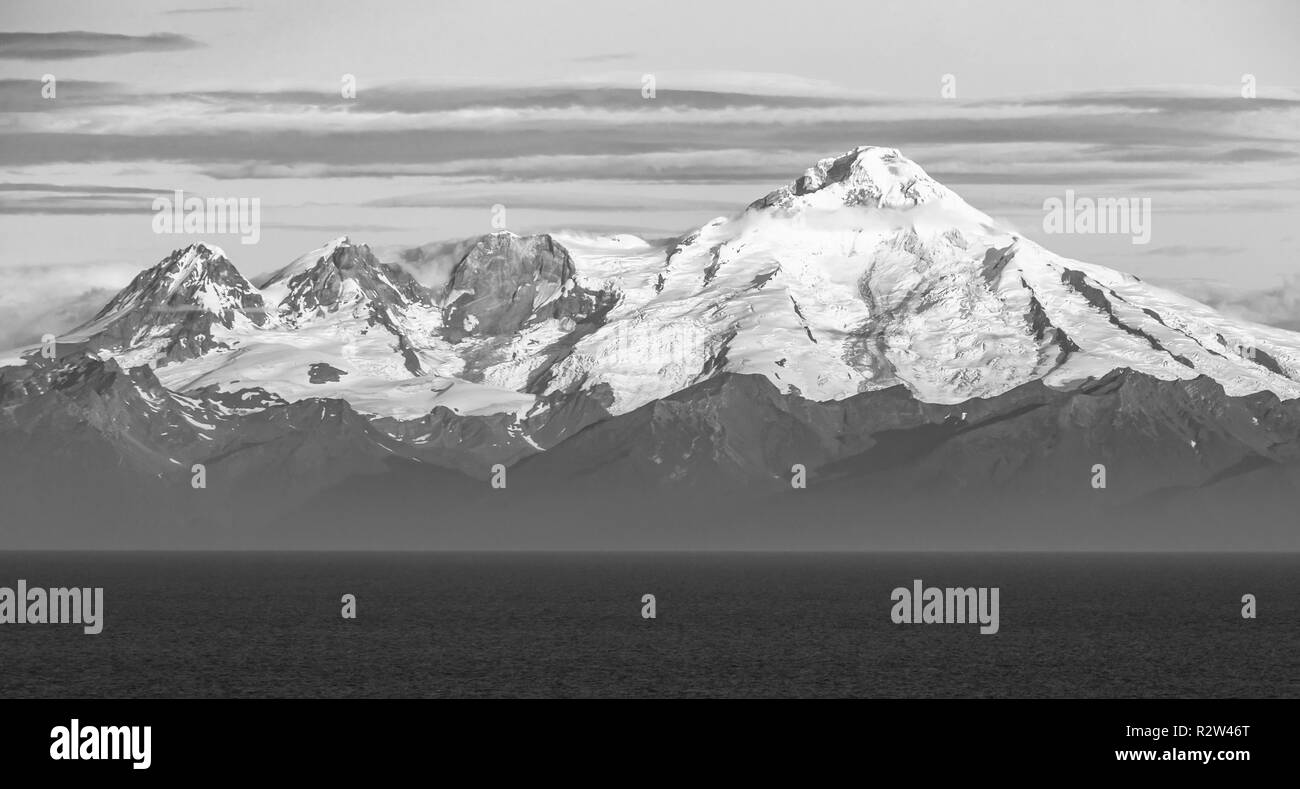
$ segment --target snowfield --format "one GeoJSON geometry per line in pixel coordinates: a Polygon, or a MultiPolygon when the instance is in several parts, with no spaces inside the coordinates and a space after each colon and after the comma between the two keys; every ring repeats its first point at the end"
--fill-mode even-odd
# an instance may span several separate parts
{"type": "Polygon", "coordinates": [[[793,186],[773,192],[736,217],[713,220],[669,251],[623,238],[556,237],[570,250],[582,278],[615,286],[624,297],[600,331],[584,339],[561,365],[551,388],[606,383],[616,391],[616,412],[627,411],[719,371],[762,374],[784,389],[817,400],[841,399],[859,392],[903,384],[924,402],[947,403],[997,395],[1035,379],[1061,388],[1124,366],[1167,380],[1210,375],[1233,396],[1266,390],[1286,399],[1300,396],[1300,335],[1224,317],[1208,307],[1109,269],[1059,257],[975,210],[893,149],[865,148],[820,163],[793,186]]]}
{"type": "MultiPolygon", "coordinates": [[[[1232,396],[1269,390],[1284,399],[1300,397],[1300,334],[1230,319],[1197,302],[1109,269],[1057,256],[973,208],[894,149],[865,147],[820,162],[792,184],[773,191],[734,216],[717,218],[672,242],[651,242],[629,235],[554,234],[572,261],[571,276],[528,283],[528,319],[507,333],[487,331],[470,311],[450,324],[447,316],[490,297],[451,286],[456,267],[446,281],[416,283],[343,237],[307,254],[253,286],[235,272],[219,249],[199,244],[143,273],[96,318],[59,342],[92,342],[125,365],[150,364],[166,387],[175,391],[264,389],[289,401],[317,397],[342,398],[363,413],[414,420],[441,405],[461,414],[528,414],[547,395],[583,391],[603,396],[613,414],[625,413],[722,372],[762,374],[782,390],[822,402],[901,384],[925,402],[945,404],[998,395],[1034,379],[1062,389],[1124,367],[1167,380],[1211,376],[1232,396]],[[189,311],[216,317],[207,331],[188,326],[187,353],[166,353],[175,336],[177,300],[189,311]],[[591,314],[572,314],[579,292],[608,307],[591,314]]],[[[508,250],[486,257],[469,282],[499,290],[508,250]]]]}

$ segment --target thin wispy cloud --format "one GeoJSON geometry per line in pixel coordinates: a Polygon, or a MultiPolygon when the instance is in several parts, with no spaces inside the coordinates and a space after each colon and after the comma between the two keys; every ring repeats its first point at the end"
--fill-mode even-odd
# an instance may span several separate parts
{"type": "Polygon", "coordinates": [[[141,266],[131,263],[98,261],[94,263],[61,265],[36,264],[0,266],[0,349],[12,348],[36,339],[44,332],[59,332],[75,327],[100,310],[108,300],[138,272],[141,266]]]}
{"type": "Polygon", "coordinates": [[[57,32],[22,32],[0,33],[0,59],[52,60],[89,58],[142,53],[186,50],[202,46],[199,42],[186,36],[170,33],[156,33],[145,35],[129,35],[79,31],[57,32]]]}
{"type": "Polygon", "coordinates": [[[163,191],[144,187],[74,184],[75,185],[42,183],[0,183],[0,193],[9,192],[42,192],[55,193],[111,195],[116,194],[159,194],[163,191]]]}
{"type": "Polygon", "coordinates": [[[1280,162],[1300,158],[1300,151],[1295,148],[1267,147],[1231,147],[1221,150],[1205,149],[1171,148],[1160,145],[1152,145],[1140,147],[1121,148],[1110,146],[1099,146],[1088,151],[1108,161],[1140,163],[1215,164],[1235,164],[1259,162],[1280,162]]]}
{"type": "Polygon", "coordinates": [[[26,182],[0,183],[0,215],[83,215],[87,216],[133,214],[145,215],[151,212],[154,198],[171,195],[168,190],[121,185],[61,184],[26,182]]]}
{"type": "Polygon", "coordinates": [[[572,58],[573,62],[584,63],[606,63],[628,61],[636,58],[638,54],[631,52],[618,52],[616,53],[604,53],[580,56],[572,58]]]}
{"type": "MultiPolygon", "coordinates": [[[[116,83],[89,82],[64,85],[69,101],[41,102],[29,81],[0,81],[0,94],[14,96],[17,110],[0,130],[0,164],[17,174],[53,165],[131,166],[147,173],[184,173],[205,179],[304,183],[326,179],[438,179],[441,192],[414,204],[407,190],[363,206],[466,208],[482,203],[474,184],[638,183],[680,186],[736,185],[752,196],[789,181],[820,157],[863,144],[899,146],[949,186],[1017,190],[1011,209],[1040,206],[1044,197],[1066,188],[1192,196],[1160,202],[1164,211],[1194,210],[1203,191],[1236,204],[1264,191],[1294,190],[1300,182],[1300,142],[1287,124],[1300,119],[1300,104],[1279,100],[1230,117],[1221,97],[1157,93],[1064,95],[1023,101],[916,101],[838,94],[820,85],[803,95],[785,86],[775,93],[704,89],[688,85],[646,98],[634,87],[603,84],[534,86],[394,84],[364,88],[354,101],[324,90],[296,87],[138,92],[116,83]]],[[[89,214],[136,213],[140,206],[108,195],[64,189],[29,198],[0,200],[0,214],[89,214]]],[[[560,212],[651,210],[635,191],[606,201],[575,200],[560,189],[548,207],[560,212]]],[[[722,210],[717,203],[697,196],[701,213],[722,210]]]]}
{"type": "Polygon", "coordinates": [[[1218,245],[1189,245],[1175,244],[1156,247],[1145,251],[1145,254],[1172,257],[1205,256],[1224,256],[1237,254],[1247,250],[1242,246],[1218,245]]]}
{"type": "Polygon", "coordinates": [[[458,192],[442,191],[401,195],[369,201],[365,206],[385,208],[465,208],[484,209],[496,203],[506,204],[518,208],[530,208],[551,211],[606,211],[613,210],[650,211],[696,209],[709,211],[732,212],[741,207],[731,202],[704,201],[682,197],[670,198],[644,194],[621,194],[602,193],[575,195],[565,190],[524,192],[495,189],[458,192]]]}
{"type": "Polygon", "coordinates": [[[246,12],[252,10],[246,7],[228,5],[224,6],[173,9],[162,12],[165,14],[172,15],[206,14],[246,12]]]}
{"type": "Polygon", "coordinates": [[[1300,106],[1300,96],[1288,88],[1272,88],[1273,94],[1245,98],[1237,92],[1220,88],[1211,93],[1209,88],[1201,88],[1194,91],[1189,89],[1152,89],[1100,92],[1080,92],[1022,99],[1019,103],[1042,106],[1106,107],[1165,113],[1207,112],[1232,113],[1259,111],[1300,106]]]}
{"type": "Polygon", "coordinates": [[[1290,275],[1274,286],[1260,289],[1244,289],[1209,280],[1180,280],[1170,283],[1179,291],[1227,314],[1264,324],[1300,331],[1300,276],[1290,275]]]}
{"type": "Polygon", "coordinates": [[[88,216],[109,215],[148,215],[151,210],[151,200],[125,198],[120,195],[60,195],[55,196],[25,197],[17,200],[0,195],[0,215],[84,215],[88,216]]]}

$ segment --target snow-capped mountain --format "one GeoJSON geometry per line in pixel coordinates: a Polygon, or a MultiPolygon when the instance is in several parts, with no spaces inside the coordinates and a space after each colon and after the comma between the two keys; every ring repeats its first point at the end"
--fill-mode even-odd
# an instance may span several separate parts
{"type": "Polygon", "coordinates": [[[615,236],[491,234],[480,238],[380,252],[341,236],[252,284],[214,247],[195,243],[142,272],[90,322],[60,338],[53,362],[25,348],[0,370],[0,476],[38,489],[41,473],[70,464],[97,478],[100,492],[141,479],[140,507],[195,506],[186,486],[190,464],[205,464],[218,484],[247,492],[238,520],[308,533],[326,523],[345,536],[357,519],[409,526],[437,511],[440,528],[462,530],[469,546],[490,542],[484,520],[525,526],[538,521],[593,534],[606,527],[602,513],[634,510],[648,530],[670,523],[700,529],[716,521],[765,523],[821,517],[844,524],[868,510],[910,524],[937,502],[993,525],[1071,502],[1091,528],[1105,502],[1107,523],[1121,529],[1116,508],[1214,501],[1212,490],[1232,490],[1260,513],[1293,512],[1300,440],[1300,335],[1234,319],[1132,276],[1055,255],[977,210],[893,149],[865,147],[821,161],[793,182],[670,242],[615,236]],[[788,502],[792,468],[807,472],[813,501],[788,502]],[[1113,471],[1109,497],[1100,500],[1089,480],[1096,463],[1113,471]],[[511,467],[510,495],[483,486],[498,465],[511,467]]]}
{"type": "MultiPolygon", "coordinates": [[[[716,219],[664,250],[627,237],[593,240],[561,237],[576,258],[580,282],[614,290],[621,298],[602,326],[553,367],[549,389],[610,387],[613,413],[623,413],[722,371],[764,375],[784,391],[823,401],[902,384],[924,402],[947,403],[997,395],[1035,379],[1062,388],[1125,367],[1168,380],[1210,376],[1235,395],[1268,390],[1286,398],[1300,396],[1300,334],[1229,319],[1193,301],[1106,268],[1059,257],[974,209],[892,148],[860,148],[839,157],[822,160],[792,185],[772,192],[735,217],[716,219]]],[[[490,380],[514,384],[519,378],[489,369],[490,380]]]]}
{"type": "Polygon", "coordinates": [[[594,304],[575,288],[575,266],[567,251],[547,235],[523,237],[508,233],[486,235],[473,245],[452,270],[442,292],[449,327],[459,328],[468,333],[495,337],[514,334],[525,327],[551,320],[576,322],[584,319],[594,304]]]}
{"type": "Polygon", "coordinates": [[[365,245],[353,245],[346,236],[331,241],[321,248],[308,253],[259,282],[263,298],[275,307],[277,314],[293,322],[346,310],[361,303],[403,308],[418,304],[431,305],[431,294],[407,272],[397,267],[381,263],[365,245]]]}
{"type": "Polygon", "coordinates": [[[443,330],[445,310],[435,303],[434,292],[401,267],[380,262],[368,248],[340,237],[261,280],[261,288],[255,290],[266,305],[267,319],[260,325],[234,327],[218,334],[221,345],[210,354],[157,366],[157,373],[167,387],[181,392],[216,387],[229,393],[256,386],[288,401],[317,397],[337,397],[370,415],[414,419],[442,406],[459,413],[515,413],[535,405],[535,396],[486,388],[459,376],[469,362],[443,330]]]}
{"type": "Polygon", "coordinates": [[[63,339],[87,342],[128,364],[151,363],[167,386],[182,391],[214,385],[234,391],[254,384],[287,399],[336,395],[375,415],[416,418],[443,404],[461,413],[525,413],[545,396],[584,392],[618,415],[724,372],[763,375],[783,392],[828,401],[902,384],[923,402],[947,404],[999,394],[1034,380],[1063,389],[1126,367],[1165,380],[1211,377],[1233,396],[1268,390],[1284,398],[1300,397],[1300,335],[1227,318],[1202,305],[1113,270],[1059,257],[974,209],[894,149],[865,147],[819,162],[791,185],[774,190],[732,218],[719,218],[665,246],[629,236],[534,236],[494,233],[457,248],[460,258],[435,281],[418,281],[400,255],[383,262],[367,247],[339,237],[251,285],[218,250],[199,244],[180,251],[143,273],[90,323],[63,339]]]}
{"type": "Polygon", "coordinates": [[[175,252],[141,273],[88,322],[58,339],[61,344],[83,346],[123,360],[128,364],[157,364],[195,357],[222,346],[218,333],[253,329],[267,324],[266,308],[260,291],[244,278],[220,249],[200,242],[175,252]]]}

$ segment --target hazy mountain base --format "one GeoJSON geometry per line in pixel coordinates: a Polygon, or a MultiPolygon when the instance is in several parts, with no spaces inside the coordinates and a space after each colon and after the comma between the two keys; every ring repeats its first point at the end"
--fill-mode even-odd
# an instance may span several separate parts
{"type": "Polygon", "coordinates": [[[77,356],[15,382],[12,367],[0,379],[0,492],[3,548],[119,548],[450,549],[1001,550],[1300,550],[1294,515],[1300,500],[1300,404],[1265,394],[1232,398],[1209,378],[1170,382],[1123,370],[1066,393],[1034,382],[995,397],[951,406],[920,403],[902,386],[821,403],[781,393],[762,376],[722,375],[623,415],[607,418],[594,406],[565,402],[553,408],[555,444],[546,452],[508,441],[512,426],[485,418],[437,414],[438,442],[402,441],[403,433],[358,414],[340,400],[263,403],[243,414],[220,402],[172,397],[144,367],[124,373],[113,363],[77,356]],[[503,490],[490,483],[495,463],[509,465],[503,490]],[[192,488],[192,463],[203,463],[206,488],[192,488]],[[806,468],[807,489],[791,487],[796,463],[806,468]],[[1097,464],[1105,465],[1106,488],[1094,488],[1097,464]],[[211,420],[204,431],[184,429],[195,418],[211,420]]]}
{"type": "Polygon", "coordinates": [[[961,495],[900,496],[877,482],[854,494],[818,490],[770,492],[732,490],[677,492],[630,490],[579,495],[529,490],[491,490],[486,483],[427,466],[402,465],[385,474],[356,477],[299,503],[299,509],[285,512],[221,494],[218,481],[206,490],[165,489],[112,474],[51,488],[5,482],[4,549],[535,550],[888,550],[1297,551],[1294,492],[1300,480],[1294,468],[1261,470],[1208,488],[1180,492],[1156,506],[1115,504],[1106,492],[1067,506],[1041,493],[1006,489],[961,495]]]}

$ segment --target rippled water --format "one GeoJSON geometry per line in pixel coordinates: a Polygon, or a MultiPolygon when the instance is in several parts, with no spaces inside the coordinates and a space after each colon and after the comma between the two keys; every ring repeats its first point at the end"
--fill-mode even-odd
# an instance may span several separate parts
{"type": "Polygon", "coordinates": [[[1300,649],[1300,556],[1225,555],[659,554],[0,554],[0,586],[104,586],[105,632],[90,637],[74,626],[0,625],[0,697],[525,696],[990,696],[1249,697],[1300,696],[1296,657],[1300,649]],[[1001,632],[982,636],[975,625],[895,625],[890,621],[891,590],[918,578],[937,586],[999,586],[1001,632]],[[1241,619],[1241,595],[1257,595],[1259,619],[1241,619]],[[358,619],[339,617],[344,592],[358,596],[358,619]],[[641,618],[643,593],[657,596],[657,620],[641,618]]]}

